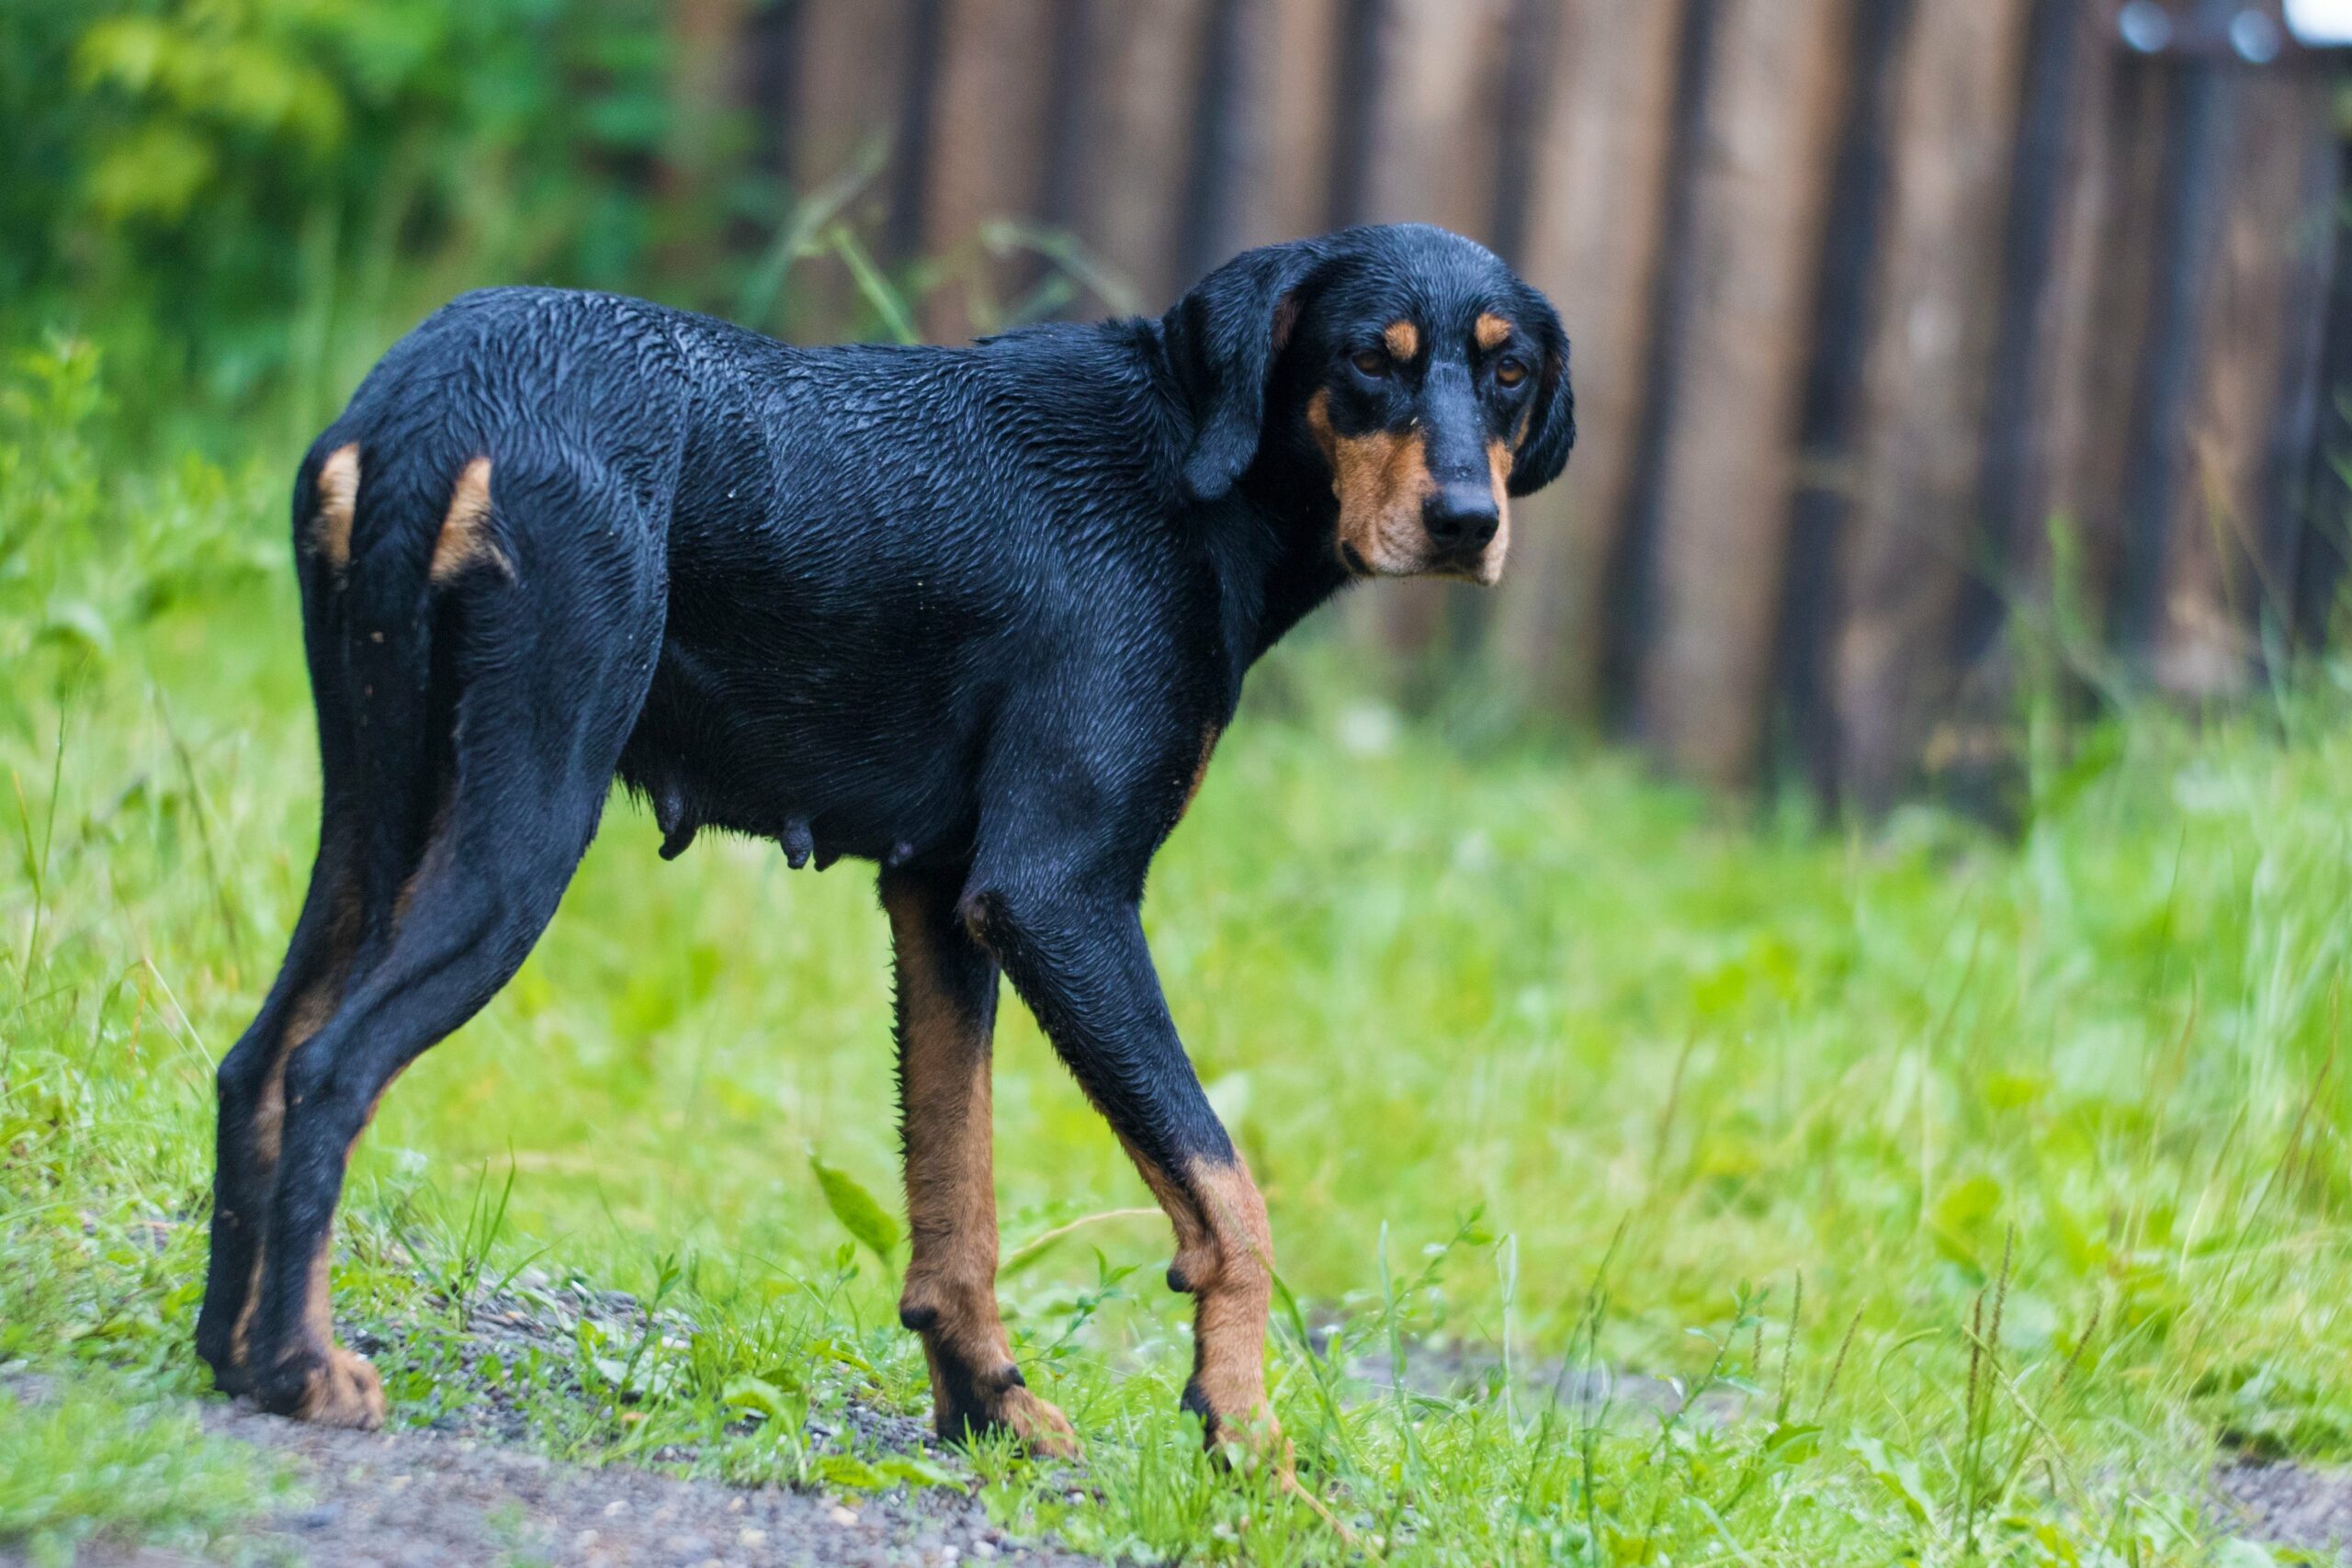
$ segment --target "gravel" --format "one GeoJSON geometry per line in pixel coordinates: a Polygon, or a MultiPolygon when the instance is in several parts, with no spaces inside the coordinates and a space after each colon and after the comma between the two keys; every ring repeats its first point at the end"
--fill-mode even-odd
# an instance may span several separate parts
{"type": "Polygon", "coordinates": [[[2268,1545],[2295,1548],[2326,1560],[2352,1565],[2352,1471],[2311,1468],[2294,1464],[2238,1461],[2220,1467],[2214,1478],[2216,1491],[2238,1519],[2243,1535],[2268,1545]]]}

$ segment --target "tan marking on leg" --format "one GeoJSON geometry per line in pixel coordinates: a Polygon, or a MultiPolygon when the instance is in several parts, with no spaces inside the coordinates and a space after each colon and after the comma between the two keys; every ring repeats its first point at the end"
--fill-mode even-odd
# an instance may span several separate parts
{"type": "Polygon", "coordinates": [[[1422,435],[1417,431],[1399,434],[1382,430],[1360,436],[1340,435],[1329,416],[1329,390],[1322,389],[1309,401],[1308,428],[1332,469],[1333,491],[1340,502],[1338,543],[1352,551],[1364,569],[1379,574],[1403,575],[1422,570],[1427,559],[1426,532],[1419,520],[1422,502],[1432,488],[1422,435]]]}
{"type": "Polygon", "coordinates": [[[1286,1450],[1265,1393],[1264,1357],[1274,1266],[1272,1236],[1262,1197],[1239,1155],[1228,1165],[1204,1160],[1193,1164],[1181,1179],[1160,1168],[1129,1144],[1128,1153],[1170,1218],[1178,1247],[1169,1273],[1170,1287],[1196,1296],[1195,1365],[1191,1385],[1210,1408],[1211,1441],[1235,1440],[1279,1456],[1286,1450]]]}
{"type": "Polygon", "coordinates": [[[311,527],[311,546],[338,578],[348,567],[356,494],[360,478],[358,445],[353,442],[334,449],[322,463],[316,480],[318,510],[311,527]]]}
{"type": "Polygon", "coordinates": [[[1418,355],[1420,339],[1418,327],[1409,320],[1399,320],[1389,324],[1383,332],[1383,341],[1392,358],[1400,363],[1411,362],[1418,355]]]}
{"type": "Polygon", "coordinates": [[[1491,351],[1500,347],[1509,341],[1514,331],[1513,322],[1491,311],[1480,314],[1474,326],[1474,336],[1478,346],[1483,350],[1491,351]]]}
{"type": "MultiPolygon", "coordinates": [[[[297,1419],[330,1427],[373,1430],[382,1426],[387,1409],[380,1379],[369,1360],[335,1341],[332,1312],[331,1267],[334,1237],[331,1223],[309,1264],[298,1344],[302,1347],[322,1347],[322,1359],[309,1374],[303,1394],[293,1414],[297,1419]]],[[[345,1168],[358,1139],[356,1134],[344,1154],[345,1168]]]]}
{"type": "Polygon", "coordinates": [[[1204,1218],[1215,1244],[1216,1271],[1214,1280],[1196,1288],[1195,1380],[1220,1426],[1240,1423],[1275,1433],[1265,1389],[1263,1361],[1272,1296],[1272,1243],[1263,1199],[1238,1156],[1232,1166],[1196,1165],[1190,1184],[1206,1210],[1204,1218]]]}
{"type": "MultiPolygon", "coordinates": [[[[252,1128],[255,1148],[265,1168],[274,1170],[281,1149],[285,1108],[284,1074],[292,1054],[309,1043],[332,1018],[342,998],[357,935],[359,914],[356,894],[347,886],[337,901],[328,937],[330,953],[326,972],[290,1006],[278,1047],[254,1108],[252,1128]]],[[[230,1336],[232,1364],[242,1368],[247,1363],[251,1325],[257,1307],[267,1247],[266,1221],[256,1247],[243,1306],[230,1336]]]]}
{"type": "Polygon", "coordinates": [[[513,566],[490,532],[492,464],[485,455],[472,458],[458,476],[433,551],[428,577],[435,585],[447,583],[472,565],[491,565],[510,578],[514,577],[513,566]]]}
{"type": "Polygon", "coordinates": [[[386,1403],[379,1376],[367,1359],[343,1347],[330,1343],[322,1365],[311,1374],[301,1401],[293,1413],[295,1418],[327,1427],[375,1431],[384,1424],[386,1403]]]}
{"type": "Polygon", "coordinates": [[[417,866],[404,878],[395,896],[392,912],[393,930],[397,931],[404,923],[415,895],[428,872],[438,868],[436,863],[445,865],[451,852],[445,843],[445,834],[454,808],[456,781],[453,777],[443,781],[441,797],[426,833],[424,851],[419,854],[417,866]]]}
{"type": "Polygon", "coordinates": [[[988,1020],[969,1017],[940,984],[933,952],[933,917],[922,895],[891,890],[886,881],[884,901],[893,927],[899,991],[905,1021],[902,1086],[906,1185],[911,1254],[902,1291],[901,1314],[922,1337],[933,1391],[935,1426],[944,1438],[959,1438],[964,1422],[1008,1427],[1032,1450],[1073,1459],[1080,1448],[1062,1413],[1022,1386],[994,1292],[999,1244],[992,1168],[991,1043],[988,1020]]]}
{"type": "Polygon", "coordinates": [[[1188,811],[1202,787],[1216,747],[1221,736],[1221,726],[1211,724],[1204,728],[1200,754],[1187,788],[1179,814],[1179,820],[1188,811]]]}

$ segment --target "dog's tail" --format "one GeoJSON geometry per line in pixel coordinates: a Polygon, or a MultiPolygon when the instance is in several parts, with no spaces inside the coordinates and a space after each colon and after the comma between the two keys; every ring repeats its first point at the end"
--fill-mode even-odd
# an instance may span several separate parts
{"type": "Polygon", "coordinates": [[[423,452],[419,442],[390,448],[332,430],[316,443],[302,467],[294,506],[308,657],[320,727],[322,782],[322,840],[336,834],[358,872],[362,953],[389,940],[404,896],[455,786],[457,721],[481,592],[514,578],[510,557],[499,539],[491,502],[489,456],[423,452]]]}

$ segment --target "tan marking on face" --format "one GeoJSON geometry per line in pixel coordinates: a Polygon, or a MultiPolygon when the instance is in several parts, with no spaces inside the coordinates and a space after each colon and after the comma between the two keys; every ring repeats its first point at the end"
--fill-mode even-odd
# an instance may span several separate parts
{"type": "Polygon", "coordinates": [[[1491,482],[1498,513],[1498,527],[1494,536],[1480,558],[1473,579],[1481,585],[1490,587],[1499,583],[1510,543],[1511,515],[1508,485],[1515,457],[1513,447],[1500,439],[1487,443],[1491,482]]]}
{"type": "Polygon", "coordinates": [[[999,1241],[992,1173],[991,1017],[974,1014],[940,984],[933,944],[938,938],[925,897],[885,881],[883,900],[892,924],[898,997],[903,1018],[902,1107],[904,1168],[911,1251],[899,1304],[903,1314],[920,1321],[934,1399],[934,1423],[945,1437],[956,1416],[950,1380],[967,1384],[983,1407],[963,1415],[1008,1427],[1035,1450],[1074,1458],[1079,1446],[1061,1413],[1021,1386],[994,1292],[999,1241]]]}
{"type": "Polygon", "coordinates": [[[1510,340],[1514,331],[1513,323],[1507,319],[1491,312],[1480,314],[1474,325],[1474,336],[1480,349],[1490,351],[1498,348],[1510,340]]]}
{"type": "Polygon", "coordinates": [[[1166,1171],[1128,1143],[1127,1151],[1170,1221],[1178,1247],[1170,1269],[1170,1284],[1196,1297],[1194,1382],[1207,1402],[1222,1436],[1280,1443],[1266,1395],[1263,1361],[1274,1267],[1272,1236],[1262,1197],[1238,1155],[1229,1166],[1202,1159],[1180,1174],[1166,1171]]]}
{"type": "Polygon", "coordinates": [[[492,461],[484,455],[470,460],[458,476],[434,548],[429,570],[430,580],[436,585],[447,583],[467,569],[477,564],[492,566],[512,579],[514,568],[490,534],[492,461]]]}
{"type": "Polygon", "coordinates": [[[1397,434],[1383,430],[1361,436],[1341,436],[1329,418],[1329,391],[1318,390],[1308,406],[1308,426],[1332,471],[1333,490],[1340,503],[1337,543],[1352,549],[1364,569],[1376,575],[1406,575],[1424,570],[1427,563],[1426,532],[1420,519],[1423,502],[1433,489],[1422,438],[1418,432],[1397,434]]]}
{"type": "Polygon", "coordinates": [[[348,567],[356,494],[360,478],[358,445],[352,442],[337,448],[323,461],[315,482],[319,507],[311,530],[313,548],[338,578],[348,567]]]}
{"type": "Polygon", "coordinates": [[[1399,363],[1410,362],[1418,356],[1420,339],[1418,326],[1408,320],[1399,320],[1389,324],[1383,332],[1383,341],[1392,357],[1399,363]]]}

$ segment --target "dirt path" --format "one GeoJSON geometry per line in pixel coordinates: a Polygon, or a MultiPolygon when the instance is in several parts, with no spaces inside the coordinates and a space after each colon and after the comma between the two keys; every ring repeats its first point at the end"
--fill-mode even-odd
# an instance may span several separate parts
{"type": "MultiPolygon", "coordinates": [[[[1001,1562],[1052,1568],[1092,1562],[1048,1548],[1013,1543],[990,1528],[978,1502],[944,1489],[864,1501],[854,1510],[830,1499],[773,1487],[742,1489],[622,1466],[589,1469],[481,1440],[415,1429],[366,1434],[322,1430],[214,1402],[203,1415],[207,1429],[290,1458],[302,1478],[306,1502],[249,1526],[232,1542],[256,1559],[344,1568],[473,1568],[502,1563],[595,1567],[794,1564],[898,1565],[1001,1562]]],[[[175,1553],[100,1547],[85,1547],[77,1562],[157,1568],[195,1561],[175,1553]]],[[[19,1561],[0,1550],[0,1564],[19,1561]]]]}
{"type": "MultiPolygon", "coordinates": [[[[407,1428],[367,1435],[319,1429],[213,1399],[198,1409],[206,1431],[285,1458],[300,1482],[299,1498],[240,1529],[220,1545],[228,1560],[337,1568],[465,1568],[498,1564],[578,1568],[695,1568],[776,1564],[922,1565],[1016,1563],[1027,1568],[1075,1568],[1098,1562],[1048,1544],[1015,1542],[991,1527],[978,1500],[949,1486],[846,1501],[774,1486],[739,1487],[620,1464],[592,1467],[550,1460],[514,1443],[520,1423],[495,1401],[477,1403],[454,1430],[407,1428]]],[[[2352,1472],[2238,1461],[2213,1473],[2215,1506],[2243,1538],[2352,1567],[2352,1472]]],[[[128,1549],[100,1541],[83,1545],[76,1562],[132,1568],[193,1568],[201,1560],[158,1549],[128,1549]]],[[[855,1408],[846,1414],[862,1438],[888,1450],[923,1447],[919,1423],[855,1408]]],[[[482,1343],[504,1333],[534,1337],[544,1329],[539,1319],[499,1311],[468,1325],[482,1343]]],[[[1425,1358],[1406,1381],[1443,1380],[1455,1369],[1441,1355],[1425,1358]]],[[[1616,1396],[1648,1405],[1647,1380],[1611,1380],[1616,1396]]],[[[46,1398],[46,1379],[11,1380],[19,1397],[46,1398]]],[[[0,1545],[0,1568],[24,1566],[22,1551],[0,1545]]]]}
{"type": "Polygon", "coordinates": [[[2352,1565],[2352,1471],[2313,1469],[2293,1464],[2243,1461],[2222,1466],[2215,1473],[2215,1490],[2242,1522],[2242,1533],[2267,1545],[2299,1549],[2324,1560],[2352,1565]]]}

